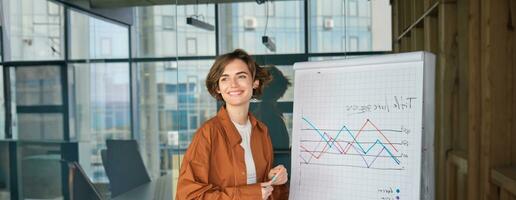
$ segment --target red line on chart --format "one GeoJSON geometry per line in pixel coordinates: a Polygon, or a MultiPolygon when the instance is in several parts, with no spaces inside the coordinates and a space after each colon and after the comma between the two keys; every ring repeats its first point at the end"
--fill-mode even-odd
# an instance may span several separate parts
{"type": "MultiPolygon", "coordinates": [[[[378,127],[368,119],[366,121],[358,132],[356,136],[355,135],[355,140],[358,140],[358,138],[360,135],[360,134],[364,129],[364,128],[367,124],[368,123],[372,125],[383,137],[393,149],[397,152],[399,151],[392,145],[392,144],[385,136],[380,129],[376,128],[378,127]]],[[[349,151],[349,150],[354,142],[353,140],[350,145],[349,143],[345,148],[346,149],[345,152],[349,151]]]]}

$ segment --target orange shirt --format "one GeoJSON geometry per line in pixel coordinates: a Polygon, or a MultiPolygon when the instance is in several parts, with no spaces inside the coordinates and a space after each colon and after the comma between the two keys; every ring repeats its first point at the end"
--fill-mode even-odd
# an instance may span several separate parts
{"type": "MultiPolygon", "coordinates": [[[[252,125],[251,138],[251,146],[253,158],[255,163],[257,183],[248,185],[244,155],[244,151],[240,144],[242,140],[234,125],[231,121],[225,107],[222,107],[216,116],[204,123],[198,130],[184,156],[179,175],[176,198],[177,200],[204,199],[222,199],[261,199],[261,188],[260,183],[268,180],[267,176],[273,164],[273,153],[271,141],[266,126],[249,113],[249,119],[252,125]]],[[[287,198],[286,185],[274,186],[273,194],[270,199],[282,199],[287,198]]]]}

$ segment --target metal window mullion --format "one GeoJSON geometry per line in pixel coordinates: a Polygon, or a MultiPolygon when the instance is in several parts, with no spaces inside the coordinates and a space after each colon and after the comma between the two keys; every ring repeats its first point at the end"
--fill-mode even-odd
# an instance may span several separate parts
{"type": "Polygon", "coordinates": [[[64,141],[70,141],[70,129],[69,108],[69,101],[68,94],[69,96],[68,87],[68,72],[67,67],[66,65],[62,65],[60,69],[61,75],[62,95],[62,103],[61,108],[62,106],[63,124],[63,137],[64,141]]]}
{"type": "Polygon", "coordinates": [[[136,74],[134,70],[137,66],[133,66],[132,53],[132,32],[131,27],[133,26],[127,26],[128,30],[128,36],[129,50],[128,48],[129,54],[129,98],[130,112],[129,116],[130,124],[130,134],[132,139],[137,139],[139,136],[138,132],[139,126],[137,122],[137,118],[135,116],[135,112],[138,112],[138,108],[136,104],[137,100],[136,93],[136,74]]]}
{"type": "Polygon", "coordinates": [[[1,63],[1,65],[5,66],[20,67],[47,67],[51,65],[61,65],[65,63],[65,61],[63,60],[36,60],[32,61],[9,61],[1,63]]]}
{"type": "Polygon", "coordinates": [[[304,0],[304,30],[305,36],[304,40],[305,46],[304,50],[304,54],[308,59],[309,49],[309,11],[308,6],[309,8],[309,0],[304,0]]]}
{"type": "Polygon", "coordinates": [[[5,118],[5,137],[8,139],[12,139],[12,115],[11,104],[12,106],[11,99],[10,76],[9,67],[5,66],[2,66],[3,74],[4,94],[5,118]]]}
{"type": "Polygon", "coordinates": [[[63,116],[63,137],[65,141],[70,141],[70,131],[71,133],[70,127],[69,96],[68,73],[68,69],[67,64],[70,57],[70,38],[71,28],[70,30],[71,24],[69,8],[66,4],[64,7],[64,57],[65,63],[62,64],[60,69],[61,75],[60,79],[61,79],[62,96],[63,116]]]}
{"type": "Polygon", "coordinates": [[[30,106],[17,106],[17,113],[24,114],[40,114],[59,113],[64,113],[64,109],[62,105],[32,105],[30,106]]]}
{"type": "Polygon", "coordinates": [[[17,143],[14,141],[10,141],[8,142],[9,150],[9,171],[10,173],[9,178],[10,192],[11,200],[18,200],[19,198],[18,177],[20,177],[18,173],[18,163],[17,154],[18,156],[17,149],[17,143]]]}
{"type": "MultiPolygon", "coordinates": [[[[0,26],[0,55],[1,59],[0,62],[3,62],[5,59],[4,54],[4,50],[3,45],[4,47],[3,32],[3,26],[0,26]]],[[[0,17],[4,17],[1,15],[0,15],[0,17]]],[[[2,22],[0,18],[0,23],[2,22]]],[[[2,12],[3,11],[0,11],[1,14],[2,12]]]]}
{"type": "Polygon", "coordinates": [[[219,34],[219,24],[218,7],[218,3],[215,3],[214,7],[215,9],[215,49],[215,55],[218,56],[220,52],[219,47],[220,47],[219,34]]]}

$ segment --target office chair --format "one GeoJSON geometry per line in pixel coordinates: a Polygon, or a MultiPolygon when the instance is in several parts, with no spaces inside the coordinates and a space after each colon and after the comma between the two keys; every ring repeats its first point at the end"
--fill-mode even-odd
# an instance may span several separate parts
{"type": "Polygon", "coordinates": [[[111,196],[115,197],[121,194],[137,187],[143,184],[151,181],[150,177],[144,165],[143,160],[138,149],[138,143],[134,140],[106,140],[107,149],[104,167],[110,183],[111,196]]]}
{"type": "Polygon", "coordinates": [[[90,181],[86,174],[77,162],[68,162],[68,172],[69,174],[68,181],[70,200],[102,200],[101,196],[94,186],[90,181]]]}
{"type": "Polygon", "coordinates": [[[105,166],[106,166],[108,162],[107,157],[107,150],[105,149],[101,149],[100,154],[101,152],[101,159],[104,167],[105,166]]]}

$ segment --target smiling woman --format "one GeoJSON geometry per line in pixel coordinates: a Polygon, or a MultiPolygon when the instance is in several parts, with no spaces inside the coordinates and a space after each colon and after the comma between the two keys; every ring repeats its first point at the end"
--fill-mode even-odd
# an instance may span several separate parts
{"type": "Polygon", "coordinates": [[[248,102],[252,95],[253,89],[257,89],[259,85],[259,80],[252,80],[252,76],[248,66],[242,60],[238,59],[233,59],[224,69],[224,71],[219,80],[219,86],[217,89],[217,93],[219,93],[223,98],[225,100],[226,106],[240,106],[248,102]]]}
{"type": "Polygon", "coordinates": [[[203,124],[196,133],[183,159],[178,182],[176,199],[288,199],[288,191],[285,186],[288,178],[287,170],[281,165],[272,168],[273,158],[272,145],[266,125],[256,119],[249,111],[249,107],[251,98],[258,98],[262,93],[262,88],[272,79],[267,71],[258,65],[245,51],[238,49],[232,52],[218,57],[207,75],[206,86],[211,95],[224,103],[217,115],[203,124]]]}

